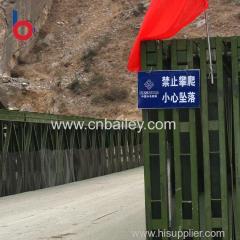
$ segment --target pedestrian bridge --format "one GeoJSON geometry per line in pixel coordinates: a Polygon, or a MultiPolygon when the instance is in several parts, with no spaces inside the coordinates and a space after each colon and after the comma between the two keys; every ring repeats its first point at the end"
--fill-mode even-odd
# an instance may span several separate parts
{"type": "Polygon", "coordinates": [[[134,239],[133,231],[145,231],[144,181],[143,167],[137,168],[104,176],[81,181],[54,187],[0,198],[0,239],[7,240],[52,240],[56,239],[73,240],[104,240],[108,239],[115,240],[129,240],[134,239]]]}

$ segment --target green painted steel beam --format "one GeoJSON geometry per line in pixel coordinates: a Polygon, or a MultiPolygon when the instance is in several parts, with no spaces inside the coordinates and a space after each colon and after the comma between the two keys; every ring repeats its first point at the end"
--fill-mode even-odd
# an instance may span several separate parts
{"type": "MultiPolygon", "coordinates": [[[[105,123],[105,119],[101,119],[76,116],[66,115],[56,115],[41,113],[21,112],[18,111],[0,110],[0,121],[7,121],[24,122],[50,124],[55,121],[62,122],[68,122],[66,121],[76,122],[80,121],[85,123],[84,127],[88,125],[88,123],[93,124],[94,122],[105,123]]],[[[114,120],[108,119],[106,120],[111,123],[119,122],[122,124],[128,124],[131,122],[129,121],[118,120],[114,120]]],[[[137,123],[139,121],[131,121],[137,123]]]]}

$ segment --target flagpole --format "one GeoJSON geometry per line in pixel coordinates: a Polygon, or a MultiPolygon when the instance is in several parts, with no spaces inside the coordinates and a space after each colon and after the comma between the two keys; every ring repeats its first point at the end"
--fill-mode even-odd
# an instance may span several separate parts
{"type": "Polygon", "coordinates": [[[209,60],[210,73],[211,77],[211,83],[213,86],[214,82],[213,66],[212,60],[211,45],[209,30],[208,17],[207,11],[205,11],[205,20],[206,28],[208,43],[209,60]]]}

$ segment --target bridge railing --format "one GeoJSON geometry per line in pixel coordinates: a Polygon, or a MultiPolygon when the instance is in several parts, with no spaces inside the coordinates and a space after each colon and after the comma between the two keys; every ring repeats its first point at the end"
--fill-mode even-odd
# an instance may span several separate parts
{"type": "Polygon", "coordinates": [[[122,171],[143,165],[142,142],[142,134],[138,129],[132,130],[126,128],[117,130],[109,129],[98,129],[92,130],[88,125],[89,122],[102,121],[98,119],[83,118],[72,116],[63,116],[43,114],[20,112],[0,110],[0,196],[4,196],[29,191],[55,186],[122,171]],[[64,128],[54,129],[52,122],[84,122],[84,130],[73,128],[64,130],[64,128]]]}
{"type": "MultiPolygon", "coordinates": [[[[174,121],[176,125],[176,130],[161,131],[146,129],[144,133],[144,151],[146,206],[146,216],[147,229],[152,231],[165,230],[201,231],[208,232],[224,231],[225,237],[208,238],[212,239],[233,239],[240,240],[240,126],[240,36],[235,37],[215,37],[210,39],[214,74],[214,84],[211,84],[209,65],[208,46],[208,39],[174,39],[167,41],[147,41],[142,46],[142,66],[145,71],[158,70],[173,70],[200,69],[201,76],[200,80],[201,88],[201,109],[166,109],[143,110],[144,122],[153,121],[174,121]]],[[[197,236],[189,239],[199,239],[197,236]]]]}

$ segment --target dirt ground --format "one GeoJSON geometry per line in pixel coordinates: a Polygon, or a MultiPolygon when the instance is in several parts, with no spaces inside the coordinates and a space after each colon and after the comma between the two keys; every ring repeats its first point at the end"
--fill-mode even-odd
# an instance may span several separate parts
{"type": "MultiPolygon", "coordinates": [[[[39,39],[29,55],[19,59],[18,64],[12,72],[12,76],[26,78],[30,84],[23,95],[13,100],[15,107],[22,110],[66,114],[82,115],[96,117],[105,117],[119,119],[139,119],[141,114],[137,107],[137,83],[135,74],[128,73],[126,66],[130,49],[137,34],[149,1],[139,0],[94,0],[90,1],[76,0],[55,0],[47,22],[39,34],[39,39]]],[[[211,36],[225,36],[240,35],[240,5],[232,1],[216,0],[210,0],[209,20],[211,36]]],[[[176,38],[206,37],[204,21],[204,16],[201,16],[192,24],[178,34],[176,38]]]]}
{"type": "Polygon", "coordinates": [[[144,183],[143,167],[127,171],[56,187],[4,197],[0,199],[0,210],[1,214],[0,223],[0,239],[5,240],[52,240],[56,239],[71,240],[104,240],[108,239],[115,240],[134,240],[134,231],[143,232],[145,228],[144,183]]]}

